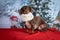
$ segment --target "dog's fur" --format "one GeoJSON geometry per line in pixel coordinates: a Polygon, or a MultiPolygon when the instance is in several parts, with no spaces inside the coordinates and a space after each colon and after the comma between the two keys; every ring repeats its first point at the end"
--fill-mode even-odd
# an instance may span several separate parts
{"type": "Polygon", "coordinates": [[[42,31],[46,31],[48,27],[48,26],[43,19],[39,16],[35,16],[31,21],[28,22],[31,24],[31,28],[29,28],[26,26],[25,25],[26,29],[31,29],[33,34],[36,29],[42,31]],[[43,26],[43,27],[42,28],[42,26],[43,26]]]}

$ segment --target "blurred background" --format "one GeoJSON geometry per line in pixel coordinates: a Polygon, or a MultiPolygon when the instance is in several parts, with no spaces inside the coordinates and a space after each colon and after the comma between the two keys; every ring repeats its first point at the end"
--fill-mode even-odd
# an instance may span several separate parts
{"type": "Polygon", "coordinates": [[[22,6],[28,5],[28,6],[32,7],[34,9],[34,12],[40,14],[41,17],[44,18],[45,21],[46,21],[46,23],[48,23],[50,28],[52,27],[57,29],[60,30],[60,0],[0,0],[0,28],[4,28],[4,26],[7,26],[5,27],[6,29],[7,27],[10,28],[11,23],[10,23],[11,21],[10,21],[10,18],[12,15],[17,16],[19,20],[19,22],[21,22],[20,16],[18,10],[21,9],[22,6]],[[7,19],[9,19],[7,20],[7,19]],[[4,24],[4,25],[3,25],[4,24]]]}

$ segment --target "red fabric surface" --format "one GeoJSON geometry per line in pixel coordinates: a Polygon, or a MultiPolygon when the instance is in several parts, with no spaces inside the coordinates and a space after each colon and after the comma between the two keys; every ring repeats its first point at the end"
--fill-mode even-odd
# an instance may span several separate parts
{"type": "Polygon", "coordinates": [[[30,34],[25,32],[25,29],[0,29],[0,40],[60,40],[60,32],[57,30],[53,28],[49,29],[47,31],[43,32],[38,31],[34,34],[30,34]]]}

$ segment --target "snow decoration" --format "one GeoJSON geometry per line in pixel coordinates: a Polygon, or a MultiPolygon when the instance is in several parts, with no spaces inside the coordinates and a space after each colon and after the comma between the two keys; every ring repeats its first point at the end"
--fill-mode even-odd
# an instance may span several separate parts
{"type": "MultiPolygon", "coordinates": [[[[43,1],[39,0],[35,0],[35,3],[34,0],[4,0],[0,0],[0,20],[1,20],[5,21],[3,19],[5,18],[1,18],[4,16],[10,20],[9,18],[14,15],[16,15],[21,23],[21,19],[19,13],[18,15],[18,10],[21,9],[22,6],[26,5],[30,5],[34,7],[35,8],[36,8],[35,10],[36,11],[40,13],[41,13],[41,14],[44,18],[44,14],[43,16],[41,12],[41,9],[40,8],[43,6],[41,5],[43,2],[47,2],[49,0],[41,0],[43,1]],[[40,10],[40,11],[36,10],[37,9],[38,9],[40,10]],[[29,2],[31,1],[31,3],[29,2]],[[40,1],[41,1],[41,2],[40,3],[40,1]],[[34,5],[31,5],[32,4],[34,5]],[[37,4],[37,5],[36,6],[36,4],[37,4]]],[[[53,9],[50,11],[49,12],[50,13],[46,15],[46,17],[48,16],[52,17],[49,19],[53,21],[53,19],[54,21],[58,13],[58,9],[56,9],[54,5],[51,3],[53,5],[49,5],[50,9],[53,9]]],[[[47,11],[45,11],[46,12],[47,14],[47,11]]],[[[0,24],[1,26],[1,21],[0,24]]],[[[51,24],[53,23],[48,23],[51,24]]],[[[51,0],[51,1],[52,1],[53,0],[51,0]]],[[[56,5],[56,4],[55,3],[55,5],[56,5]]],[[[46,6],[47,8],[47,5],[46,6]]],[[[2,23],[3,23],[3,22],[2,21],[2,23]]]]}

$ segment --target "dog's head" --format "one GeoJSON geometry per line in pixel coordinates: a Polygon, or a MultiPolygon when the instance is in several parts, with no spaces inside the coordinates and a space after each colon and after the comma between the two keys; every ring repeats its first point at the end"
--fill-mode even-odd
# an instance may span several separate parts
{"type": "Polygon", "coordinates": [[[28,12],[32,12],[31,13],[33,12],[33,8],[28,6],[23,6],[19,11],[20,14],[28,14],[28,12]]]}

